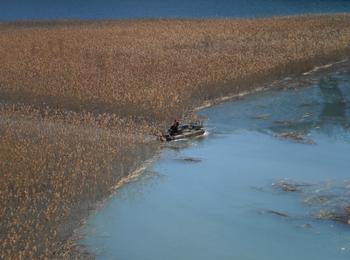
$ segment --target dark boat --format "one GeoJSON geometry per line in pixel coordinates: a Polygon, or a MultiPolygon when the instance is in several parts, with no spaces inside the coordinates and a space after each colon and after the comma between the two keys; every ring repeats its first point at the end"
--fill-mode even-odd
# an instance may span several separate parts
{"type": "Polygon", "coordinates": [[[166,141],[172,141],[182,139],[190,138],[200,136],[204,134],[205,133],[205,129],[203,128],[202,124],[183,124],[185,125],[180,125],[177,132],[173,134],[171,134],[171,130],[169,129],[167,134],[163,136],[166,141]]]}

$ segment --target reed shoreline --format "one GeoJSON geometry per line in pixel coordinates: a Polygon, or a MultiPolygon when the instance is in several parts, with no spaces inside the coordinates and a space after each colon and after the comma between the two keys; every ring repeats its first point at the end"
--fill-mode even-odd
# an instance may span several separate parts
{"type": "Polygon", "coordinates": [[[251,92],[260,86],[287,76],[299,75],[320,66],[350,57],[350,14],[266,18],[253,20],[248,19],[200,20],[156,20],[88,22],[33,22],[0,24],[0,123],[1,233],[1,258],[67,258],[92,256],[76,245],[74,231],[95,206],[114,191],[134,171],[158,152],[162,146],[152,136],[159,134],[173,118],[193,117],[196,108],[227,99],[227,97],[251,92]]]}

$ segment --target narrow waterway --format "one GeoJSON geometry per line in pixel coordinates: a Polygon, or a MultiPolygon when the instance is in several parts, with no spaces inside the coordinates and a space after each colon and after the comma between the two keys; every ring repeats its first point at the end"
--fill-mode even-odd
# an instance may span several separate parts
{"type": "Polygon", "coordinates": [[[350,226],[324,217],[329,213],[335,214],[350,205],[350,159],[350,77],[349,73],[329,72],[316,76],[308,82],[308,87],[294,89],[286,78],[283,89],[259,93],[203,110],[199,113],[207,118],[206,126],[209,130],[209,136],[187,142],[178,142],[171,144],[137,181],[127,184],[98,212],[90,217],[82,232],[87,236],[81,243],[93,251],[98,259],[192,259],[319,259],[350,259],[350,226]]]}

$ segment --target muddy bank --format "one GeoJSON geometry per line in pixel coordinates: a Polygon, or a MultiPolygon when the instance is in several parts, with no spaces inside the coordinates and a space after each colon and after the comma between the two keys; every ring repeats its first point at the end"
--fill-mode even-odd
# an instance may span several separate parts
{"type": "Polygon", "coordinates": [[[74,229],[96,204],[112,193],[117,183],[154,155],[161,147],[149,137],[162,131],[170,119],[190,115],[195,107],[207,104],[226,96],[250,92],[263,83],[310,70],[317,66],[341,59],[349,56],[350,28],[350,16],[346,15],[310,16],[253,20],[177,20],[71,23],[60,23],[55,26],[37,23],[33,26],[20,24],[0,24],[0,50],[2,65],[0,72],[0,89],[1,97],[0,118],[1,220],[2,258],[55,257],[73,256],[77,253],[72,237],[74,229]]]}

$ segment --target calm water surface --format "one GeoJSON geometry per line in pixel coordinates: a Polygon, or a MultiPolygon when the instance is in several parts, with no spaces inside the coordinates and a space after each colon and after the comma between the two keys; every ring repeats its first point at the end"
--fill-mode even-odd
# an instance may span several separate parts
{"type": "Polygon", "coordinates": [[[192,259],[282,259],[286,260],[305,259],[350,259],[350,228],[345,225],[313,218],[312,213],[317,209],[304,202],[307,197],[338,189],[350,191],[349,159],[350,149],[350,76],[330,73],[314,81],[309,87],[297,90],[270,91],[250,96],[238,101],[225,103],[200,112],[208,117],[207,126],[210,132],[207,137],[193,141],[189,147],[186,142],[174,143],[163,152],[160,159],[147,170],[138,181],[126,185],[95,215],[91,216],[83,232],[87,235],[82,243],[95,253],[98,259],[192,259]],[[279,180],[308,184],[301,192],[289,193],[274,188],[271,184],[279,180]],[[313,143],[298,143],[276,137],[277,134],[294,131],[313,143]],[[267,214],[268,210],[272,210],[287,213],[289,217],[267,214]]]}
{"type": "Polygon", "coordinates": [[[113,0],[8,0],[0,0],[0,21],[21,20],[36,20],[67,19],[115,19],[138,18],[171,17],[188,17],[193,18],[216,17],[257,17],[283,15],[288,15],[306,13],[345,12],[350,12],[350,0],[190,0],[113,0]]]}

